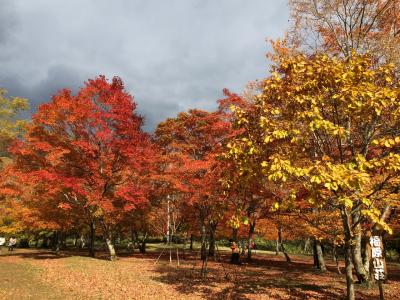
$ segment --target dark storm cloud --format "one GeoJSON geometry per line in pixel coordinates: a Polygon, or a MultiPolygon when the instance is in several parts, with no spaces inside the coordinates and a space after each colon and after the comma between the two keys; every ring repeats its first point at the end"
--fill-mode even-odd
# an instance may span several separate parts
{"type": "Polygon", "coordinates": [[[17,24],[16,12],[12,2],[11,1],[5,2],[7,1],[0,1],[1,8],[0,11],[0,45],[3,45],[8,42],[9,38],[11,37],[12,33],[15,28],[17,24]]]}
{"type": "Polygon", "coordinates": [[[70,89],[75,93],[79,87],[82,86],[86,78],[77,70],[72,69],[67,66],[59,65],[52,66],[47,70],[47,74],[37,83],[32,86],[29,85],[29,81],[22,80],[22,78],[4,77],[0,77],[1,86],[5,87],[10,95],[28,98],[34,111],[40,103],[46,102],[56,93],[60,90],[65,88],[70,89]]]}
{"type": "Polygon", "coordinates": [[[126,0],[112,1],[76,1],[46,0],[28,1],[18,0],[12,1],[0,0],[1,7],[0,14],[0,85],[8,89],[11,94],[30,98],[34,105],[46,101],[59,89],[66,87],[76,90],[86,79],[102,74],[110,78],[116,75],[123,79],[127,88],[135,97],[139,111],[145,117],[147,130],[151,130],[158,122],[188,108],[214,109],[217,98],[221,97],[224,86],[239,93],[248,81],[263,77],[267,71],[267,62],[265,55],[269,48],[264,39],[282,37],[287,25],[287,10],[286,1],[244,0],[210,0],[130,1],[126,0]]]}

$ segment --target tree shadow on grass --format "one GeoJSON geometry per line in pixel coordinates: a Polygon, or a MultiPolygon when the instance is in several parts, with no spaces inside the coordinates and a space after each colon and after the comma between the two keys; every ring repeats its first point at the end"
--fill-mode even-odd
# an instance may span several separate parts
{"type": "MultiPolygon", "coordinates": [[[[250,298],[275,299],[345,299],[346,289],[345,275],[338,275],[335,262],[327,260],[328,272],[322,273],[314,268],[310,257],[294,257],[294,261],[290,263],[284,261],[282,257],[276,256],[257,256],[249,263],[245,262],[238,266],[228,264],[229,257],[226,253],[221,256],[221,262],[210,260],[207,277],[202,279],[200,275],[201,261],[195,260],[195,256],[188,256],[186,260],[181,261],[181,267],[177,267],[175,262],[168,264],[168,257],[161,258],[154,271],[160,274],[153,279],[173,286],[182,296],[195,294],[207,299],[246,299],[250,298]]],[[[397,286],[400,272],[397,265],[391,263],[388,267],[390,276],[386,285],[386,295],[391,299],[397,298],[397,286]]],[[[379,294],[376,287],[368,288],[362,285],[356,284],[356,299],[379,299],[379,294]]]]}
{"type": "Polygon", "coordinates": [[[177,291],[183,295],[197,294],[207,299],[248,299],[250,295],[259,296],[263,298],[280,299],[280,298],[303,299],[310,297],[325,299],[339,299],[344,297],[342,288],[333,286],[329,280],[330,276],[334,280],[335,274],[328,273],[329,279],[326,274],[321,274],[312,268],[312,265],[301,262],[288,263],[284,261],[264,259],[255,259],[249,264],[245,264],[238,266],[234,266],[227,264],[227,257],[222,257],[222,262],[210,262],[209,265],[207,278],[201,278],[200,273],[201,265],[199,261],[196,267],[194,264],[186,264],[179,268],[162,263],[157,266],[156,271],[161,275],[152,279],[173,285],[177,291]],[[310,276],[321,276],[321,281],[316,283],[311,282],[305,277],[310,276]]]}

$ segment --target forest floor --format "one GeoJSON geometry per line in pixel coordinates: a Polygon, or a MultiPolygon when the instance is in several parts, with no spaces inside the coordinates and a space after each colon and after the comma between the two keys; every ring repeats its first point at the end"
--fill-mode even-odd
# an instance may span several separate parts
{"type": "MultiPolygon", "coordinates": [[[[200,260],[196,259],[196,253],[186,252],[185,257],[181,251],[179,265],[177,267],[176,252],[172,256],[172,264],[169,260],[169,252],[165,251],[158,261],[158,253],[125,255],[114,262],[107,261],[104,253],[99,253],[95,259],[87,257],[85,253],[64,251],[57,254],[49,251],[17,249],[14,253],[4,251],[0,255],[0,299],[158,299],[343,299],[345,295],[345,277],[338,274],[332,261],[327,260],[328,272],[321,273],[313,268],[311,256],[291,255],[293,263],[287,263],[282,256],[271,253],[257,253],[250,264],[243,259],[242,265],[228,265],[229,253],[223,251],[221,263],[211,258],[208,263],[207,278],[201,278],[200,273],[202,265],[200,260]]],[[[384,285],[385,299],[400,299],[400,264],[388,263],[389,280],[384,285]]],[[[379,299],[377,286],[368,289],[356,284],[356,299],[379,299]]]]}

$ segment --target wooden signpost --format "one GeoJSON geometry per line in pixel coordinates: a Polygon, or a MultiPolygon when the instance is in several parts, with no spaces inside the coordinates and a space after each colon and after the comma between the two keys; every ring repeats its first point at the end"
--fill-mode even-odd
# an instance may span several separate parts
{"type": "Polygon", "coordinates": [[[384,300],[384,296],[382,283],[387,277],[387,271],[385,259],[384,255],[382,239],[381,236],[374,235],[370,237],[371,254],[372,264],[372,273],[374,278],[378,283],[380,294],[380,299],[384,300]]]}

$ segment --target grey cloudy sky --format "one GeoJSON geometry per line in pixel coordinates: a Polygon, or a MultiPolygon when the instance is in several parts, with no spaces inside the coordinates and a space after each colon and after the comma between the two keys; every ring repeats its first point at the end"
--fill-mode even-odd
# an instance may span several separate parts
{"type": "Polygon", "coordinates": [[[222,89],[226,87],[236,92],[241,92],[248,81],[263,77],[267,72],[267,60],[264,56],[270,48],[265,39],[282,37],[288,26],[287,0],[103,0],[0,0],[0,86],[8,89],[10,95],[26,97],[30,100],[34,110],[39,103],[47,101],[59,89],[67,87],[75,91],[82,86],[85,80],[103,74],[110,78],[116,75],[124,80],[127,90],[134,95],[140,113],[145,117],[146,129],[151,131],[158,122],[189,108],[214,109],[216,100],[222,97],[222,89]]]}

